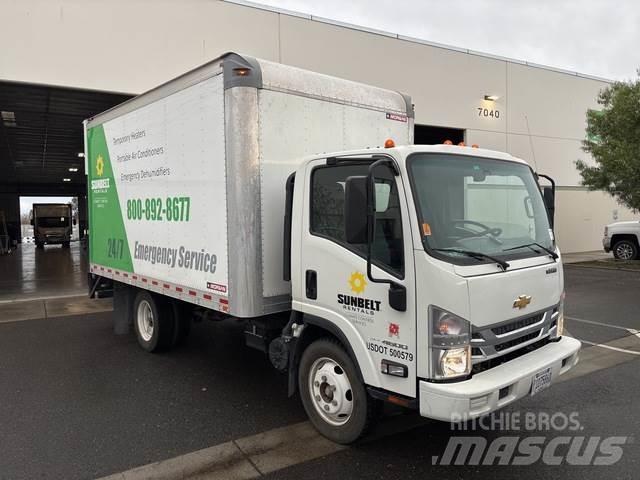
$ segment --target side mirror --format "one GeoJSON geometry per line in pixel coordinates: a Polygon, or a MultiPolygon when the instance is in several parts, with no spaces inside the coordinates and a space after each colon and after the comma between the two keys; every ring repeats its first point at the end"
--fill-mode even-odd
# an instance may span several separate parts
{"type": "Polygon", "coordinates": [[[345,236],[347,242],[351,244],[364,244],[368,242],[367,197],[367,186],[368,178],[365,176],[351,176],[346,179],[345,188],[345,204],[344,208],[345,236]]]}
{"type": "Polygon", "coordinates": [[[543,189],[543,197],[545,205],[548,215],[550,224],[553,229],[554,224],[555,208],[555,197],[554,188],[551,186],[544,186],[543,189]]]}
{"type": "Polygon", "coordinates": [[[398,284],[394,282],[390,285],[388,297],[390,306],[397,311],[406,311],[407,305],[407,299],[406,288],[402,285],[398,284]]]}

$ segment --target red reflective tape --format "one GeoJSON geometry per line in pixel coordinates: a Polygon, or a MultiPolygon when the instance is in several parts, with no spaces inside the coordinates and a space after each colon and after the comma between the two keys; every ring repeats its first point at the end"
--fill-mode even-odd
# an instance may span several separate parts
{"type": "Polygon", "coordinates": [[[115,271],[116,276],[117,275],[120,275],[120,272],[119,271],[115,271]]]}
{"type": "Polygon", "coordinates": [[[135,280],[137,280],[138,277],[135,275],[134,275],[131,277],[135,280]]]}
{"type": "Polygon", "coordinates": [[[219,300],[220,303],[224,305],[228,305],[228,299],[223,298],[219,300]]]}
{"type": "Polygon", "coordinates": [[[127,273],[123,273],[124,277],[127,277],[127,279],[129,275],[127,273]]]}
{"type": "Polygon", "coordinates": [[[112,273],[112,269],[108,269],[107,271],[108,273],[112,273]]]}
{"type": "Polygon", "coordinates": [[[103,271],[104,271],[104,267],[100,267],[100,270],[103,271]]]}
{"type": "Polygon", "coordinates": [[[163,284],[163,288],[168,289],[170,288],[170,285],[168,284],[163,284]]]}
{"type": "Polygon", "coordinates": [[[154,285],[158,285],[158,282],[154,280],[152,280],[152,284],[154,285]]]}
{"type": "Polygon", "coordinates": [[[146,278],[142,278],[142,281],[145,283],[147,283],[148,280],[146,278]]]}
{"type": "Polygon", "coordinates": [[[196,296],[196,292],[192,290],[189,290],[189,295],[194,296],[196,296]]]}
{"type": "Polygon", "coordinates": [[[204,299],[208,300],[212,300],[212,296],[208,294],[203,294],[204,299]]]}
{"type": "Polygon", "coordinates": [[[180,287],[175,287],[176,291],[179,292],[183,292],[183,289],[180,287]]]}

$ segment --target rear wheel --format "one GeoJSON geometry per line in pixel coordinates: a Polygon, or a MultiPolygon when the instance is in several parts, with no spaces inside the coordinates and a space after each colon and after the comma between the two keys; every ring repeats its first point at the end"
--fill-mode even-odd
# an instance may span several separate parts
{"type": "Polygon", "coordinates": [[[633,241],[627,240],[620,240],[615,243],[613,247],[613,254],[616,259],[625,260],[634,260],[638,258],[638,246],[633,241]]]}
{"type": "Polygon", "coordinates": [[[144,290],[140,290],[136,296],[134,303],[134,328],[138,342],[142,348],[149,352],[157,352],[170,347],[172,343],[174,330],[174,317],[172,308],[165,299],[144,290]]]}
{"type": "Polygon", "coordinates": [[[315,428],[323,435],[333,441],[342,444],[352,443],[365,434],[372,427],[376,417],[375,402],[367,393],[364,384],[360,381],[355,364],[341,345],[332,339],[320,339],[309,345],[304,352],[300,362],[298,379],[302,402],[306,412],[315,428]]]}

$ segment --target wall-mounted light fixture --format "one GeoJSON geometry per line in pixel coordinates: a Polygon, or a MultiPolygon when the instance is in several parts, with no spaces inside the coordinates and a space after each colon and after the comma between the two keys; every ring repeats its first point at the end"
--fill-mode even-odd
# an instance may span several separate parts
{"type": "Polygon", "coordinates": [[[484,100],[489,101],[495,101],[499,99],[500,97],[496,95],[484,95],[484,100]]]}

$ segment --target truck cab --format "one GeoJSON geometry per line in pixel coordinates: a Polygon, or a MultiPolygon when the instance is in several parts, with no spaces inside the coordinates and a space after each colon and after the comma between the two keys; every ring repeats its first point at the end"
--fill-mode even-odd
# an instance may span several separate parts
{"type": "Polygon", "coordinates": [[[445,145],[421,146],[417,145],[336,153],[310,158],[297,169],[292,184],[285,248],[290,248],[290,271],[293,310],[300,313],[300,324],[293,324],[293,337],[304,338],[305,329],[331,331],[336,344],[326,341],[318,347],[306,340],[296,372],[302,399],[311,420],[321,432],[336,441],[351,442],[367,424],[368,402],[380,399],[418,409],[423,416],[448,421],[462,421],[490,413],[525,396],[539,392],[576,364],[580,342],[563,335],[563,271],[549,216],[554,206],[546,204],[535,174],[526,162],[506,154],[483,149],[445,145]]]}

